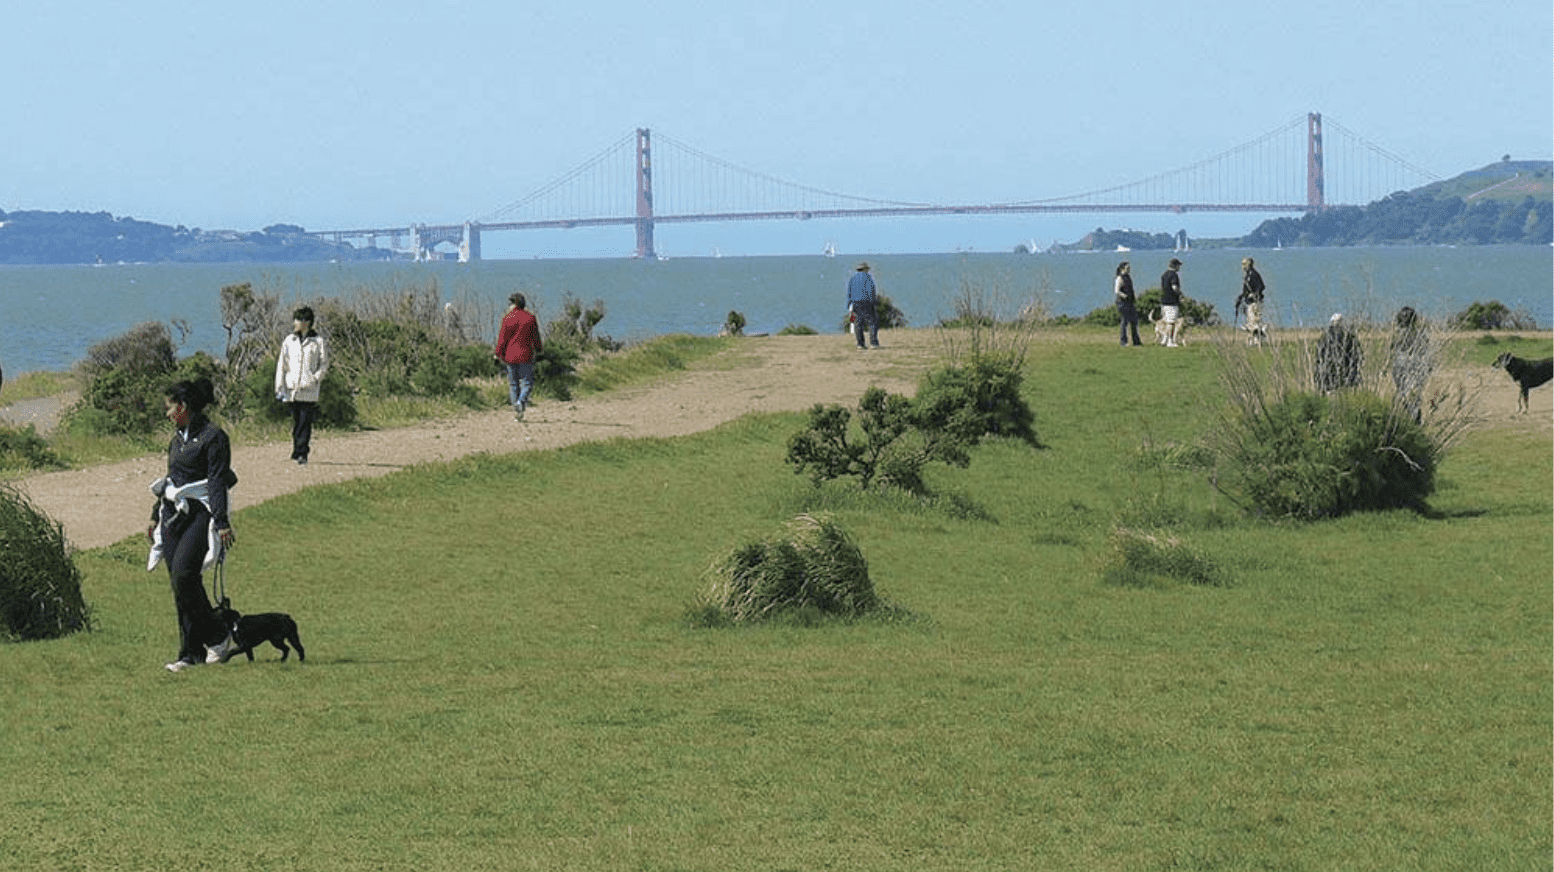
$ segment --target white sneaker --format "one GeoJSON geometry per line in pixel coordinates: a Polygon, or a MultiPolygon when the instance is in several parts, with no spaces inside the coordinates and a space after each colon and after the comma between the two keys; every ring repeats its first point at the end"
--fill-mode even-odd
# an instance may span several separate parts
{"type": "Polygon", "coordinates": [[[215,646],[206,646],[206,664],[224,663],[227,656],[237,647],[233,638],[230,634],[222,642],[215,646]]]}
{"type": "Polygon", "coordinates": [[[168,671],[176,673],[196,665],[194,662],[182,659],[166,664],[164,668],[168,671]]]}

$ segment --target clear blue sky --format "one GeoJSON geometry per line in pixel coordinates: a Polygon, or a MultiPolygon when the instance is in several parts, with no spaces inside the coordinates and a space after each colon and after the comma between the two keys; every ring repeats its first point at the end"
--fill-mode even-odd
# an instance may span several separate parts
{"type": "MultiPolygon", "coordinates": [[[[4,18],[8,116],[0,175],[0,209],[96,210],[165,224],[250,230],[281,222],[321,229],[477,220],[554,180],[641,126],[730,162],[812,187],[892,200],[970,203],[1057,196],[1125,183],[1195,163],[1315,111],[1443,178],[1510,156],[1548,160],[1554,147],[1554,28],[1547,0],[1348,0],[1065,3],[1001,2],[903,3],[880,0],[783,0],[761,3],[464,0],[449,4],[392,0],[277,0],[261,3],[65,1],[11,5],[4,18]]],[[[679,254],[811,253],[831,238],[846,252],[1009,248],[1024,239],[1071,241],[1097,225],[1238,236],[1263,217],[1139,215],[752,223],[659,227],[659,248],[679,254]]],[[[625,255],[635,242],[628,228],[546,241],[559,253],[625,255]]]]}

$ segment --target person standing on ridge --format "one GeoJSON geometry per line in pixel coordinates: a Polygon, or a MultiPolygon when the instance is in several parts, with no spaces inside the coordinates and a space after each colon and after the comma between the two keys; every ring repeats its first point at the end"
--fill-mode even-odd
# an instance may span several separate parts
{"type": "Polygon", "coordinates": [[[494,357],[505,366],[508,375],[510,400],[516,419],[522,422],[533,385],[534,364],[543,347],[537,318],[526,310],[526,297],[521,293],[515,292],[509,296],[510,305],[502,320],[493,353],[494,357]]]}
{"type": "Polygon", "coordinates": [[[866,327],[869,334],[869,345],[878,349],[878,318],[876,308],[877,293],[875,284],[870,272],[870,265],[866,262],[860,262],[847,283],[847,299],[849,310],[856,321],[855,332],[858,348],[865,349],[864,332],[866,327]]]}

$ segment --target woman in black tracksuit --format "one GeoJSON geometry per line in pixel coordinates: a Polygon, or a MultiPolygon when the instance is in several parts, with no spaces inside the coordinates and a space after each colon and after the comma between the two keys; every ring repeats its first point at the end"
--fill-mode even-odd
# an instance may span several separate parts
{"type": "Polygon", "coordinates": [[[153,544],[149,569],[162,559],[167,561],[180,630],[179,658],[165,667],[174,672],[204,662],[219,662],[231,644],[228,630],[215,621],[202,576],[203,570],[214,563],[235,540],[228,518],[228,490],[237,480],[231,468],[231,449],[228,435],[205,416],[205,409],[215,397],[210,379],[177,382],[166,392],[166,415],[177,430],[169,444],[167,477],[151,485],[158,498],[147,533],[153,544]]]}

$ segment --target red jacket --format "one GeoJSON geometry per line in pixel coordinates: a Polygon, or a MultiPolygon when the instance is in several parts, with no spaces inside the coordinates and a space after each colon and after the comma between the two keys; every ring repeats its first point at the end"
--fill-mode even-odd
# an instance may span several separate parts
{"type": "Polygon", "coordinates": [[[514,364],[533,363],[536,356],[542,351],[542,343],[536,318],[526,310],[513,308],[504,316],[495,345],[494,355],[504,362],[514,364]]]}

